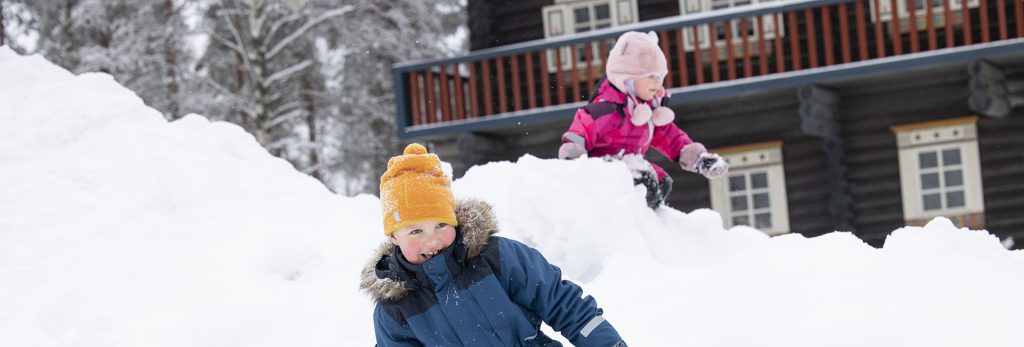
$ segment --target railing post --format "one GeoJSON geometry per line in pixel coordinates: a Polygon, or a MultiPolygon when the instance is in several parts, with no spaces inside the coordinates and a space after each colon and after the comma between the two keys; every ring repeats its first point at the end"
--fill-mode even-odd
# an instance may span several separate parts
{"type": "Polygon", "coordinates": [[[955,40],[952,27],[952,23],[951,19],[952,17],[952,13],[950,7],[950,0],[942,0],[945,19],[945,23],[946,44],[946,48],[953,47],[955,44],[955,40]]]}
{"type": "Polygon", "coordinates": [[[979,25],[981,29],[981,42],[984,43],[990,42],[990,28],[989,30],[990,22],[988,16],[988,5],[987,0],[979,0],[979,25]]]}
{"type": "Polygon", "coordinates": [[[919,36],[917,30],[916,17],[916,13],[915,0],[908,0],[903,3],[908,7],[908,23],[909,39],[910,49],[911,53],[915,53],[919,51],[919,36]]]}
{"type": "Polygon", "coordinates": [[[393,79],[393,85],[395,89],[396,121],[396,129],[399,137],[403,137],[406,133],[406,128],[409,123],[409,117],[408,113],[409,107],[409,101],[405,89],[408,85],[405,73],[403,71],[396,69],[392,69],[393,79]]]}
{"type": "Polygon", "coordinates": [[[805,11],[805,29],[807,33],[809,67],[814,68],[818,67],[818,60],[817,37],[816,33],[813,9],[808,7],[805,11]]]}

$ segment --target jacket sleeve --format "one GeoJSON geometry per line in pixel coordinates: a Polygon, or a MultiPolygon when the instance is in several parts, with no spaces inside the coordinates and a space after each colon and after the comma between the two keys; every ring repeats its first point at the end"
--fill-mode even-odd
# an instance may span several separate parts
{"type": "Polygon", "coordinates": [[[377,304],[374,313],[374,327],[376,338],[376,347],[404,347],[423,346],[412,333],[410,329],[403,327],[397,322],[386,314],[382,308],[381,304],[377,304]]]}
{"type": "Polygon", "coordinates": [[[651,146],[674,162],[678,162],[681,150],[687,145],[694,142],[691,138],[674,123],[669,123],[655,128],[652,138],[651,146]]]}
{"type": "Polygon", "coordinates": [[[507,290],[510,298],[519,305],[532,311],[555,330],[559,332],[575,346],[626,346],[613,326],[602,317],[603,310],[598,307],[595,299],[590,296],[582,297],[582,289],[574,283],[563,279],[559,268],[547,262],[540,252],[517,241],[501,238],[495,238],[500,244],[501,273],[499,279],[507,290]]]}
{"type": "Polygon", "coordinates": [[[585,108],[579,108],[576,113],[572,122],[569,128],[562,136],[562,142],[573,142],[583,147],[589,152],[592,148],[595,135],[594,130],[594,118],[587,112],[585,108]]]}

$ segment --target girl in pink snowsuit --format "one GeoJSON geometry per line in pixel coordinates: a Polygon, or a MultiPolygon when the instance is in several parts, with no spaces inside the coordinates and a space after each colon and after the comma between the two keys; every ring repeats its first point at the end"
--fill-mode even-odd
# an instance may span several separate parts
{"type": "Polygon", "coordinates": [[[633,172],[635,184],[643,184],[646,188],[648,205],[652,208],[659,206],[670,193],[672,180],[662,168],[648,162],[643,158],[651,146],[678,164],[685,170],[701,174],[710,179],[726,175],[729,165],[716,154],[708,153],[702,144],[691,140],[689,136],[674,124],[674,112],[666,106],[668,97],[662,85],[664,77],[668,73],[666,58],[657,44],[658,37],[653,33],[626,32],[618,38],[607,59],[606,78],[588,105],[578,109],[569,130],[562,136],[563,143],[559,149],[559,158],[572,159],[585,155],[625,161],[633,172]]]}

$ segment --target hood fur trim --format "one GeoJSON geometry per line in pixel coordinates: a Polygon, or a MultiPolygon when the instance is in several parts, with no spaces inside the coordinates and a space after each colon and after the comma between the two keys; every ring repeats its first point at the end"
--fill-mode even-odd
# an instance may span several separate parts
{"type": "MultiPolygon", "coordinates": [[[[462,236],[462,242],[466,247],[468,258],[475,258],[482,252],[491,236],[498,232],[497,227],[497,221],[492,208],[488,203],[475,199],[466,199],[456,202],[456,216],[462,236]]],[[[383,257],[391,255],[395,247],[389,240],[382,243],[373,254],[364,267],[361,274],[360,288],[368,294],[374,302],[391,301],[400,300],[414,289],[397,280],[390,278],[381,278],[377,276],[375,269],[383,257]]]]}

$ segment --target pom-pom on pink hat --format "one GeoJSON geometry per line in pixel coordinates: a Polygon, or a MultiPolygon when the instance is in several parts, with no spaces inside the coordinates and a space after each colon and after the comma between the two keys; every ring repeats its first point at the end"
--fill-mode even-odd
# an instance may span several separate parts
{"type": "Polygon", "coordinates": [[[668,73],[667,61],[665,56],[658,45],[658,37],[654,32],[644,33],[630,31],[623,34],[619,37],[610,52],[606,64],[606,76],[610,83],[621,91],[627,92],[625,81],[644,77],[652,75],[656,75],[663,79],[668,73]]]}

